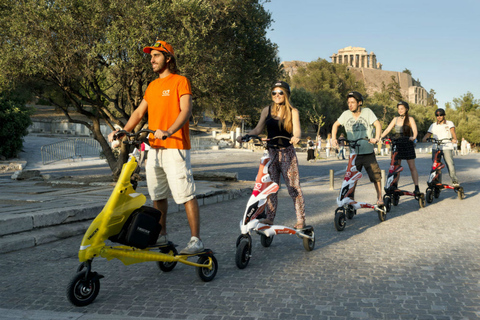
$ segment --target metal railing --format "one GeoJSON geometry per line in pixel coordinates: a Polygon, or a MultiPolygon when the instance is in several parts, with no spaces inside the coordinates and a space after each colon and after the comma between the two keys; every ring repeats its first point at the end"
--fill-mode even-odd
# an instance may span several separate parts
{"type": "Polygon", "coordinates": [[[92,138],[75,138],[77,139],[72,139],[58,142],[42,146],[41,149],[42,162],[45,164],[66,159],[72,159],[81,158],[87,156],[100,156],[102,149],[98,141],[92,138]]]}

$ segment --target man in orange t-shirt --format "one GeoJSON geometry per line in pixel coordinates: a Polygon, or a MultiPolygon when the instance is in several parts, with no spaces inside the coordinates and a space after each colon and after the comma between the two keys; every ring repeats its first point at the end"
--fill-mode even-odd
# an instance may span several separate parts
{"type": "MultiPolygon", "coordinates": [[[[168,207],[167,197],[171,193],[177,204],[184,204],[191,231],[191,238],[186,248],[180,251],[180,254],[193,254],[203,251],[204,247],[200,237],[200,223],[198,202],[195,196],[195,186],[191,169],[190,156],[189,121],[192,111],[191,85],[187,78],[177,74],[177,70],[173,47],[168,43],[159,40],[152,46],[146,47],[142,50],[151,56],[151,62],[153,71],[159,74],[158,78],[150,83],[138,108],[133,112],[124,129],[130,133],[148,111],[149,129],[154,130],[155,134],[149,137],[150,150],[147,158],[146,169],[147,183],[149,194],[153,201],[154,207],[162,212],[161,218],[159,222],[163,228],[156,244],[160,245],[168,243],[167,236],[166,219],[168,207]]],[[[111,142],[116,131],[108,135],[111,142]]]]}

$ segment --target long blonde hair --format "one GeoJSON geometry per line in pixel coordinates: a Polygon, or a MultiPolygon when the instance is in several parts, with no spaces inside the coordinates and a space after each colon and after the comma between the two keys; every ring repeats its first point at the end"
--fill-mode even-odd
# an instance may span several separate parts
{"type": "Polygon", "coordinates": [[[283,91],[284,92],[285,100],[284,104],[280,104],[278,105],[272,101],[272,104],[271,113],[275,115],[279,114],[283,114],[281,119],[280,117],[279,124],[280,129],[282,124],[287,132],[291,133],[293,132],[293,128],[292,111],[293,107],[290,103],[289,100],[289,96],[284,88],[280,87],[276,87],[273,89],[279,89],[283,91]]]}

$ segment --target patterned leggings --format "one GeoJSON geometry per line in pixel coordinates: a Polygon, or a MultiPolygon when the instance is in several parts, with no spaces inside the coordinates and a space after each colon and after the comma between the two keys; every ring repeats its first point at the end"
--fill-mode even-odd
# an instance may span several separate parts
{"type": "MultiPolygon", "coordinates": [[[[272,162],[269,168],[269,173],[273,181],[280,185],[280,174],[282,174],[286,184],[289,195],[292,197],[294,203],[297,220],[301,220],[305,221],[305,211],[304,198],[300,186],[299,177],[298,162],[294,147],[292,145],[286,148],[280,149],[269,148],[269,154],[272,162]]],[[[267,205],[267,218],[273,221],[275,217],[278,200],[277,194],[275,193],[268,198],[267,205]]]]}

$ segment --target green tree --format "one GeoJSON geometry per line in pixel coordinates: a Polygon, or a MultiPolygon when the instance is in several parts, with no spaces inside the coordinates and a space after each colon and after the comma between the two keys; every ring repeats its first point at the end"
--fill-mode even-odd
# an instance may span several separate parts
{"type": "MultiPolygon", "coordinates": [[[[0,84],[27,78],[42,84],[37,93],[41,97],[61,109],[70,122],[81,123],[91,131],[102,147],[107,160],[114,173],[118,173],[128,154],[127,146],[123,146],[118,162],[99,128],[103,122],[113,129],[115,124],[122,126],[142,100],[145,87],[155,76],[151,70],[148,58],[141,49],[159,37],[173,45],[180,70],[191,80],[195,104],[198,108],[209,108],[222,121],[231,121],[240,108],[251,113],[264,98],[266,88],[279,75],[278,62],[275,57],[277,47],[265,38],[265,29],[271,24],[271,17],[257,1],[215,0],[208,1],[192,0],[104,0],[61,0],[57,1],[41,0],[4,0],[0,6],[0,37],[2,52],[0,59],[0,84]],[[83,118],[72,118],[72,111],[81,114],[83,118]]],[[[143,126],[147,119],[143,119],[136,129],[143,126]]]]}
{"type": "Polygon", "coordinates": [[[435,98],[436,93],[434,89],[431,89],[427,97],[427,106],[432,107],[436,107],[438,103],[438,99],[435,98]]]}
{"type": "Polygon", "coordinates": [[[23,137],[28,134],[27,128],[31,125],[30,114],[31,116],[31,110],[26,107],[24,99],[14,92],[2,92],[0,95],[0,123],[2,124],[0,127],[0,139],[2,142],[0,145],[0,156],[8,158],[16,157],[21,150],[23,145],[23,137]]]}
{"type": "Polygon", "coordinates": [[[296,74],[293,75],[291,81],[292,86],[296,88],[303,88],[314,96],[314,102],[309,106],[310,110],[303,110],[306,114],[317,115],[324,115],[322,121],[324,124],[321,131],[322,135],[326,136],[330,131],[333,124],[341,113],[346,109],[346,102],[345,98],[350,91],[354,90],[363,93],[365,92],[365,87],[363,81],[358,81],[354,74],[349,71],[346,65],[334,64],[320,58],[318,60],[308,63],[305,68],[299,68],[296,74]]]}

